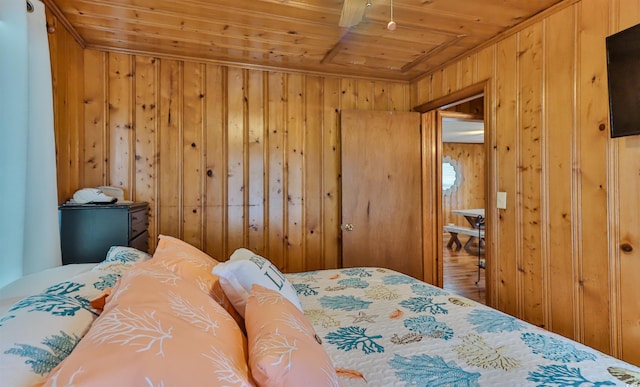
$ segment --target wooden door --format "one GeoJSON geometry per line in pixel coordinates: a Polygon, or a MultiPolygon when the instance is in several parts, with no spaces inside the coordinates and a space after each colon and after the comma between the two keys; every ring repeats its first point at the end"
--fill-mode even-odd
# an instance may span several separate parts
{"type": "Polygon", "coordinates": [[[419,113],[384,111],[342,111],[341,116],[342,196],[342,263],[344,267],[372,266],[389,268],[423,280],[423,242],[421,180],[421,138],[419,113]]]}

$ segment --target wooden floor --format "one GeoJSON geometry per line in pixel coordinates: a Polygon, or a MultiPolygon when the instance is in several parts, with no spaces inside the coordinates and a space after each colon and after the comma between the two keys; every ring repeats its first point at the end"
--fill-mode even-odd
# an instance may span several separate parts
{"type": "MultiPolygon", "coordinates": [[[[478,275],[478,258],[477,251],[472,253],[468,252],[463,248],[458,251],[445,247],[449,239],[448,234],[444,236],[443,260],[444,272],[443,278],[444,280],[444,289],[453,293],[463,296],[480,303],[486,304],[485,285],[485,270],[480,270],[480,280],[477,285],[478,275]]],[[[477,244],[473,247],[477,250],[477,244]]]]}

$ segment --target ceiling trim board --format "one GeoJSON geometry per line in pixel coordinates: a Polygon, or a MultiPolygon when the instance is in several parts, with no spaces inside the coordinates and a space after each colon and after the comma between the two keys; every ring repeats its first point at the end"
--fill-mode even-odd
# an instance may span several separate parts
{"type": "Polygon", "coordinates": [[[77,31],[72,25],[54,1],[55,0],[41,0],[49,10],[58,20],[73,37],[76,41],[81,47],[83,49],[87,48],[87,44],[77,31]]]}

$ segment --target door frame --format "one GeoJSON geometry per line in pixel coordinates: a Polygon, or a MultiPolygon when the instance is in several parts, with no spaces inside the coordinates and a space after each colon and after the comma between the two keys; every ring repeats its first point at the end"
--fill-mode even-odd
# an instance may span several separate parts
{"type": "Polygon", "coordinates": [[[495,121],[490,79],[486,80],[414,107],[412,111],[420,112],[423,116],[422,151],[423,227],[425,234],[423,245],[424,255],[423,269],[425,281],[443,287],[443,240],[441,232],[443,226],[442,211],[442,196],[437,194],[442,192],[441,170],[442,156],[442,136],[437,130],[437,110],[444,108],[454,103],[463,102],[484,94],[485,159],[485,195],[486,201],[485,222],[486,226],[485,239],[485,251],[486,267],[485,272],[486,302],[489,306],[493,305],[496,297],[493,278],[498,278],[496,271],[498,265],[493,262],[497,258],[494,253],[499,235],[498,231],[496,203],[497,182],[496,169],[496,154],[493,150],[493,145],[495,141],[495,131],[493,123],[495,121]],[[428,192],[435,192],[435,195],[429,195],[428,192]]]}

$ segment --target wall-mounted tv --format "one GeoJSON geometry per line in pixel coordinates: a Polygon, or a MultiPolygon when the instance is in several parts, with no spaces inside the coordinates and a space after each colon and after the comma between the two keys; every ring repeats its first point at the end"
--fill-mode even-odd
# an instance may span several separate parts
{"type": "Polygon", "coordinates": [[[609,96],[610,116],[611,137],[619,137],[640,134],[640,24],[606,37],[608,85],[609,96]]]}

